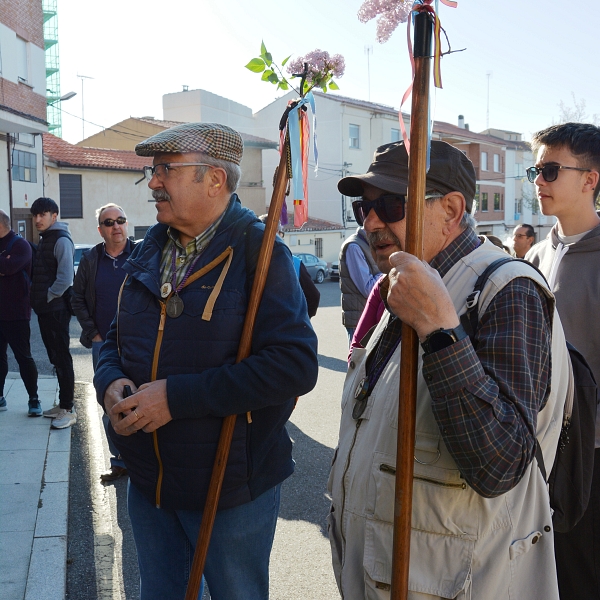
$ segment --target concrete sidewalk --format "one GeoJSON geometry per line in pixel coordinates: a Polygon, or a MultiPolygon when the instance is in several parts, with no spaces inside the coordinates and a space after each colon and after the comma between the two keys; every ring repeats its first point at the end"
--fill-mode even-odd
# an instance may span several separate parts
{"type": "MultiPolygon", "coordinates": [[[[0,570],[0,597],[4,600],[64,600],[66,589],[68,501],[71,429],[55,430],[50,429],[51,419],[41,417],[32,419],[27,416],[28,396],[18,373],[8,373],[4,392],[9,410],[0,413],[0,559],[2,563],[0,570]]],[[[38,393],[43,410],[51,408],[57,398],[57,381],[55,377],[39,376],[38,393]]]]}

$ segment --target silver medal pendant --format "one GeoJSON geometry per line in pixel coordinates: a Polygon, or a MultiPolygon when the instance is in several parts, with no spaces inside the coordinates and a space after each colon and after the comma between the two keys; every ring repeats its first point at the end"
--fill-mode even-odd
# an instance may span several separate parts
{"type": "Polygon", "coordinates": [[[178,318],[182,313],[184,308],[184,304],[178,294],[175,294],[168,299],[166,306],[166,311],[168,316],[172,318],[178,318]]]}
{"type": "Polygon", "coordinates": [[[161,297],[164,298],[168,297],[172,290],[172,286],[171,283],[167,282],[162,285],[160,289],[161,297]]]}

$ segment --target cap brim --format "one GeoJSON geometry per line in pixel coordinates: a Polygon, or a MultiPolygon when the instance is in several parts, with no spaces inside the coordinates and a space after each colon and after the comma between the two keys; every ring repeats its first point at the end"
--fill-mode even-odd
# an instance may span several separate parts
{"type": "Polygon", "coordinates": [[[353,197],[362,196],[364,188],[363,183],[367,183],[384,191],[406,195],[407,191],[408,182],[395,177],[391,177],[376,173],[370,172],[363,175],[349,176],[341,179],[338,183],[338,189],[343,195],[353,197]]]}

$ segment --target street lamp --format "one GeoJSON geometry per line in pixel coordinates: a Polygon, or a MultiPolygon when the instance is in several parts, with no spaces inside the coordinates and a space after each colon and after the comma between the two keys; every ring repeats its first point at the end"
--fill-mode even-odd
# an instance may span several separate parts
{"type": "Polygon", "coordinates": [[[84,109],[84,79],[94,79],[93,77],[89,76],[81,75],[77,74],[77,77],[81,78],[82,92],[82,132],[83,138],[81,139],[85,139],[85,130],[84,109]]]}

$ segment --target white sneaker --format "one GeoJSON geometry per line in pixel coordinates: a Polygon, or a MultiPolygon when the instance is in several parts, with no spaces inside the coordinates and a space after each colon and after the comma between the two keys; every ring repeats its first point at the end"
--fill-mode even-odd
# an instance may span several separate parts
{"type": "Polygon", "coordinates": [[[54,419],[55,417],[62,409],[57,405],[47,410],[43,411],[43,416],[47,418],[51,418],[54,419]]]}
{"type": "Polygon", "coordinates": [[[51,424],[51,428],[56,429],[62,429],[67,428],[71,426],[76,423],[77,417],[74,407],[69,412],[65,409],[60,408],[59,412],[55,416],[51,424]]]}

